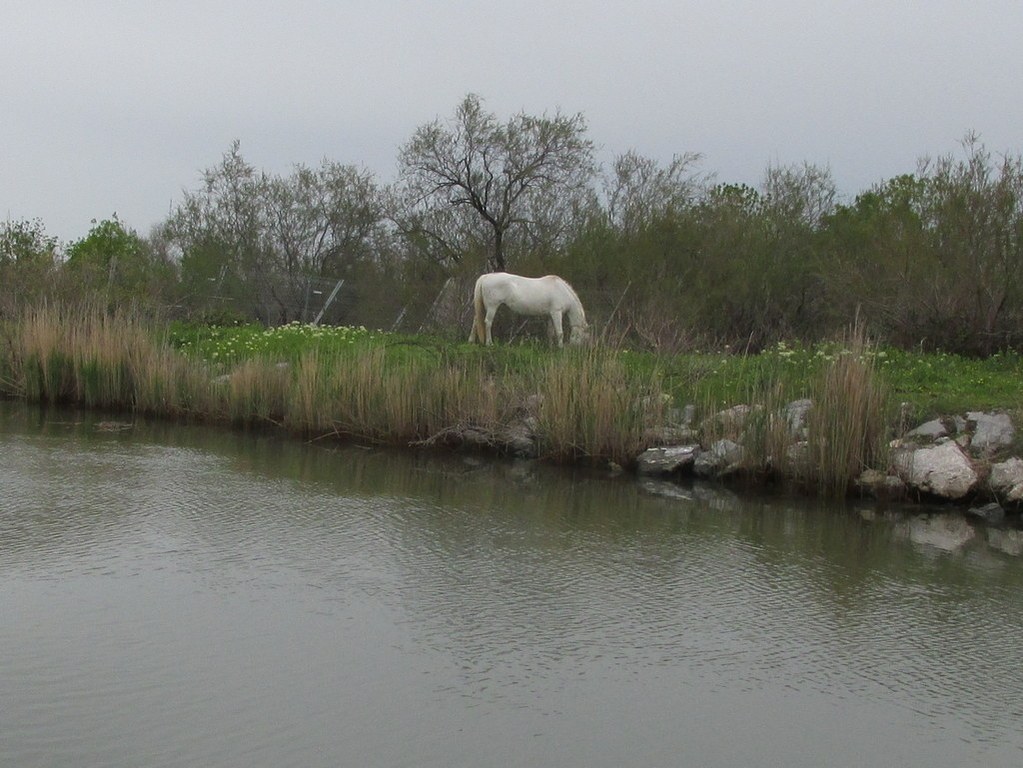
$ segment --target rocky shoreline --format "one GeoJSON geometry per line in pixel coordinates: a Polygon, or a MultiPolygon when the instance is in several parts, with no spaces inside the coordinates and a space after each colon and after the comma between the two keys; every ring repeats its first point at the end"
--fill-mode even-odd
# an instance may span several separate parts
{"type": "MultiPolygon", "coordinates": [[[[968,514],[993,524],[1023,511],[1023,458],[1012,454],[1016,444],[1016,430],[1010,415],[1004,412],[973,411],[924,422],[889,443],[888,467],[865,469],[856,480],[850,491],[882,501],[917,501],[964,506],[968,514]]],[[[647,441],[652,446],[635,457],[634,469],[640,476],[685,482],[691,478],[723,482],[737,477],[768,476],[771,468],[753,460],[743,443],[745,425],[760,406],[739,405],[722,411],[700,424],[693,424],[695,408],[669,409],[667,421],[648,430],[647,441]]],[[[539,453],[537,403],[524,404],[517,419],[496,432],[467,425],[453,427],[435,440],[468,448],[493,450],[521,457],[536,457],[539,453]]],[[[776,414],[784,423],[787,436],[784,461],[791,470],[807,459],[808,420],[813,409],[813,401],[806,399],[790,402],[776,414]]]]}
{"type": "MultiPolygon", "coordinates": [[[[891,441],[888,468],[867,468],[855,481],[855,490],[862,495],[881,500],[909,500],[963,504],[968,506],[967,513],[991,522],[1001,521],[1007,513],[1020,513],[1023,500],[1023,459],[1010,455],[1016,439],[1015,427],[1008,413],[972,411],[964,414],[928,421],[908,431],[901,437],[891,441]]],[[[700,441],[653,447],[637,457],[637,470],[640,474],[718,478],[750,470],[743,463],[744,450],[741,441],[722,438],[706,444],[700,441]]],[[[791,402],[782,411],[792,440],[786,448],[790,461],[797,464],[806,448],[806,420],[814,405],[809,399],[791,402]]],[[[721,413],[717,417],[734,419],[748,410],[748,406],[740,406],[721,413]]]]}

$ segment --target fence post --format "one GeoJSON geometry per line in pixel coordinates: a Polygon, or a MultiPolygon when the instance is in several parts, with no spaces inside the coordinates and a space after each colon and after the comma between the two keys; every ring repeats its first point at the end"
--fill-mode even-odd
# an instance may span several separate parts
{"type": "Polygon", "coordinates": [[[426,323],[426,321],[432,319],[439,303],[447,291],[449,285],[452,281],[454,277],[448,277],[431,306],[422,324],[421,323],[417,332],[422,333],[426,323]]]}
{"type": "Polygon", "coordinates": [[[345,279],[340,279],[337,283],[325,302],[312,324],[313,326],[317,326],[325,313],[336,297],[345,279]]]}

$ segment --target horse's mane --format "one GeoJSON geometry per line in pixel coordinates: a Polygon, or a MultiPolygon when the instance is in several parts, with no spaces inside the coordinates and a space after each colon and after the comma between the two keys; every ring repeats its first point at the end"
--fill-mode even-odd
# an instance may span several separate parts
{"type": "Polygon", "coordinates": [[[582,303],[574,289],[567,281],[559,276],[555,276],[559,281],[565,287],[574,299],[584,322],[585,322],[585,312],[582,303]]]}

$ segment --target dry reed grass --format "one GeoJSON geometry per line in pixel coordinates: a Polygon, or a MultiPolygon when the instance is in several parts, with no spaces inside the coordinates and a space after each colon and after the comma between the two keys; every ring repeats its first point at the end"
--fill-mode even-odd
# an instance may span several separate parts
{"type": "Polygon", "coordinates": [[[814,405],[809,421],[807,479],[824,495],[841,496],[847,493],[853,480],[866,468],[886,465],[889,399],[887,390],[876,371],[870,343],[863,325],[857,322],[845,335],[842,353],[824,369],[813,395],[814,405]]]}
{"type": "Polygon", "coordinates": [[[540,431],[543,437],[541,449],[546,455],[562,460],[609,460],[623,465],[632,462],[645,447],[644,436],[650,414],[643,404],[644,399],[659,403],[659,399],[650,394],[660,391],[656,381],[637,383],[617,356],[601,348],[590,348],[572,356],[553,358],[541,367],[537,388],[543,403],[539,416],[540,431]]]}

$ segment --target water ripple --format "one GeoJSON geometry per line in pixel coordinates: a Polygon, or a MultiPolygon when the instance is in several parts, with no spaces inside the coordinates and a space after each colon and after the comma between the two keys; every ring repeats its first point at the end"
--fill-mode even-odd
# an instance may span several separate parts
{"type": "Polygon", "coordinates": [[[1015,765],[1023,754],[1016,699],[1023,683],[1015,655],[1023,624],[1018,599],[1023,582],[1019,559],[983,547],[980,535],[964,553],[922,548],[894,527],[788,503],[745,504],[732,497],[654,496],[630,483],[552,475],[541,469],[485,469],[363,452],[328,453],[264,443],[206,447],[180,431],[171,444],[138,438],[87,440],[10,429],[0,435],[5,461],[0,468],[0,687],[6,740],[0,747],[2,764],[219,765],[387,764],[392,765],[507,764],[660,764],[685,754],[693,764],[747,764],[760,753],[790,765],[820,764],[806,756],[826,749],[832,765],[855,765],[901,754],[901,763],[1015,765]],[[813,742],[808,753],[774,735],[797,732],[813,742]],[[721,741],[721,733],[747,733],[748,740],[721,741]]]}

